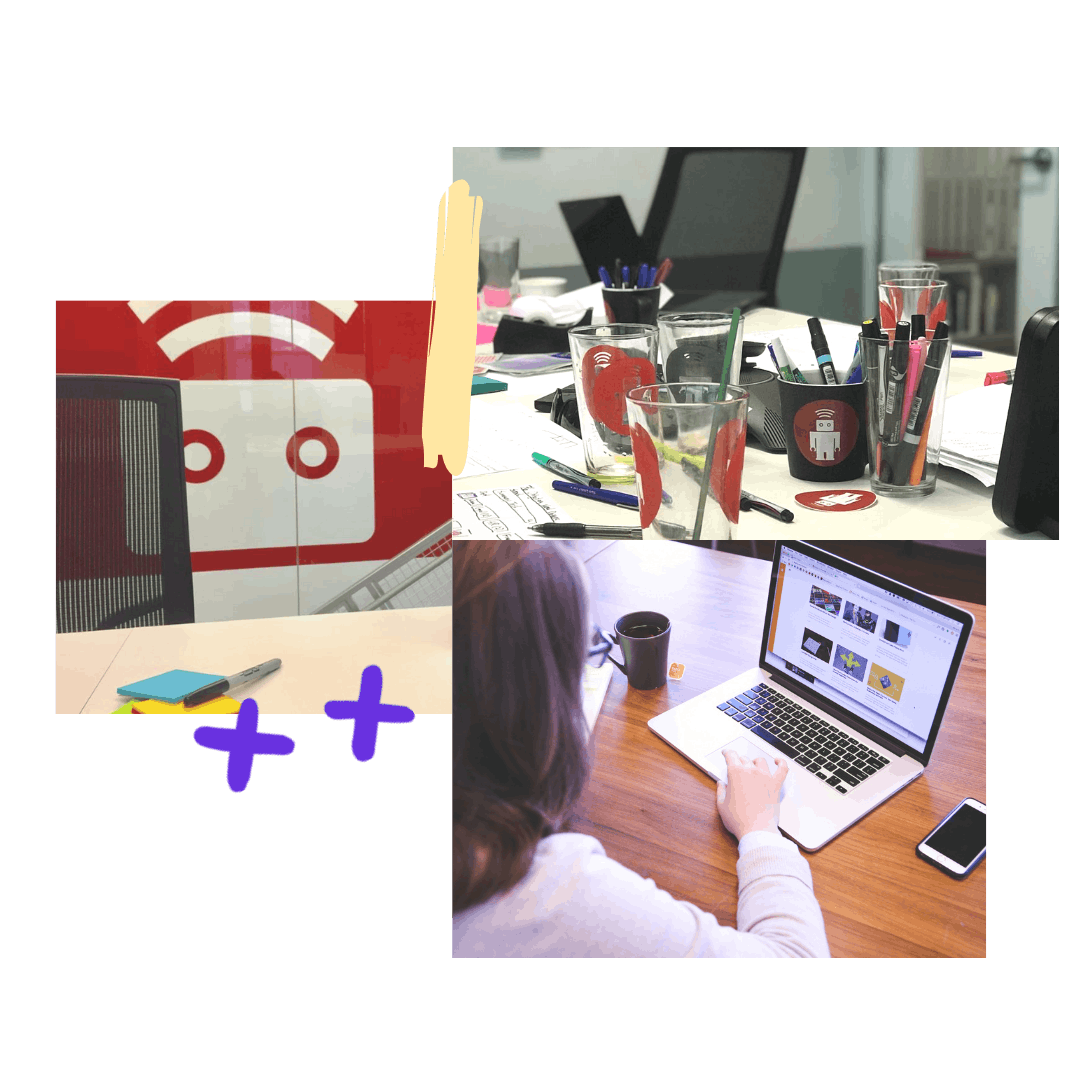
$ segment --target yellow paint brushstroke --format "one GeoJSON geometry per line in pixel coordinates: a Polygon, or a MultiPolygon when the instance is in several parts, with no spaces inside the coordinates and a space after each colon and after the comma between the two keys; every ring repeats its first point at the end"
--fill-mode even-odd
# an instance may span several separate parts
{"type": "Polygon", "coordinates": [[[450,474],[457,475],[464,467],[467,455],[472,375],[475,357],[476,329],[476,295],[482,198],[470,196],[466,180],[455,181],[440,199],[432,303],[426,373],[422,433],[425,467],[436,468],[440,454],[450,474]]]}

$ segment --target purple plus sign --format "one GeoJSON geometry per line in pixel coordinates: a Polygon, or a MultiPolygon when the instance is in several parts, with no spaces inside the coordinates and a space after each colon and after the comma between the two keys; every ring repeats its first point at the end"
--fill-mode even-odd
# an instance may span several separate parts
{"type": "Polygon", "coordinates": [[[207,726],[198,728],[194,734],[195,741],[202,747],[226,751],[228,755],[227,778],[229,786],[235,793],[245,790],[250,778],[254,755],[259,754],[286,755],[291,754],[295,745],[293,740],[283,735],[258,732],[258,708],[254,699],[245,699],[242,703],[238,714],[235,728],[223,728],[207,726]]]}
{"type": "Polygon", "coordinates": [[[369,761],[374,757],[377,731],[379,722],[404,723],[412,721],[415,715],[412,710],[404,706],[384,704],[380,701],[383,681],[381,669],[372,664],[363,671],[359,696],[356,701],[328,701],[323,709],[328,717],[336,719],[354,719],[352,751],[358,761],[369,761]]]}

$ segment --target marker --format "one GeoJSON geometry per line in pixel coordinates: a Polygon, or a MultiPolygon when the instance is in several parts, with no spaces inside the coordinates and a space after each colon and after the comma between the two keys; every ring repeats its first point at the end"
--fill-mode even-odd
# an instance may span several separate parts
{"type": "Polygon", "coordinates": [[[186,708],[204,703],[229,692],[237,687],[260,678],[281,667],[281,659],[273,659],[264,663],[248,669],[224,679],[219,680],[184,697],[183,703],[186,708]]]}
{"type": "Polygon", "coordinates": [[[792,522],[794,518],[793,512],[787,509],[763,499],[743,490],[741,493],[740,510],[756,510],[783,522],[788,523],[792,522]]]}
{"type": "Polygon", "coordinates": [[[881,429],[881,450],[882,459],[878,470],[880,479],[887,483],[893,483],[892,454],[891,448],[896,446],[902,439],[904,429],[901,423],[906,376],[910,362],[910,322],[902,321],[897,324],[893,344],[889,347],[885,383],[885,400],[882,408],[881,429]]]}
{"type": "Polygon", "coordinates": [[[654,283],[658,285],[664,281],[670,272],[673,266],[671,258],[666,258],[660,263],[654,283]]]}
{"type": "Polygon", "coordinates": [[[826,383],[836,385],[838,381],[826,338],[821,327],[820,320],[816,318],[809,318],[807,322],[810,334],[811,342],[813,348],[826,383]]]}
{"type": "Polygon", "coordinates": [[[534,461],[543,468],[569,481],[593,488],[601,488],[600,482],[570,467],[537,452],[533,452],[531,456],[534,461]]]}
{"type": "MultiPolygon", "coordinates": [[[[1010,369],[1006,371],[987,373],[984,380],[984,386],[999,384],[1012,384],[1014,381],[1015,369],[1010,369]]],[[[955,350],[953,355],[956,355],[955,350]]]]}
{"type": "Polygon", "coordinates": [[[610,275],[605,266],[600,266],[598,271],[601,281],[605,288],[611,289],[613,285],[610,275]]]}
{"type": "Polygon", "coordinates": [[[629,288],[629,265],[624,265],[622,268],[622,288],[625,289],[629,288]]]}
{"type": "Polygon", "coordinates": [[[658,267],[652,267],[650,272],[648,284],[649,287],[653,287],[657,282],[656,282],[658,271],[658,267]]]}
{"type": "Polygon", "coordinates": [[[552,488],[557,491],[631,509],[636,511],[639,505],[637,497],[629,494],[605,490],[559,480],[552,481],[552,488]]]}
{"type": "Polygon", "coordinates": [[[586,537],[609,538],[642,539],[642,528],[607,526],[592,526],[579,523],[544,523],[544,524],[528,526],[531,530],[547,537],[564,538],[582,538],[586,537]]]}
{"type": "Polygon", "coordinates": [[[786,381],[796,382],[791,366],[790,361],[778,336],[766,347],[781,377],[786,381]]]}
{"type": "Polygon", "coordinates": [[[640,267],[638,273],[636,287],[641,288],[646,287],[649,267],[644,262],[640,267]]]}
{"type": "Polygon", "coordinates": [[[901,444],[894,454],[893,476],[901,479],[892,482],[904,483],[911,471],[929,413],[932,400],[948,347],[948,325],[943,321],[938,324],[938,331],[930,344],[917,392],[912,399],[911,410],[901,444]]]}

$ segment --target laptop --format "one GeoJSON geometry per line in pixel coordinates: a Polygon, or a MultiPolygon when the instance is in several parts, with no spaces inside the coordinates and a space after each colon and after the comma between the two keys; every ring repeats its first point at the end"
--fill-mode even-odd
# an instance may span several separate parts
{"type": "Polygon", "coordinates": [[[654,733],[716,780],[726,770],[722,750],[742,737],[768,757],[785,758],[790,769],[779,811],[779,828],[805,850],[814,852],[922,774],[929,761],[973,625],[971,613],[800,541],[776,541],[758,666],[648,721],[654,733]]]}
{"type": "Polygon", "coordinates": [[[560,202],[559,205],[591,283],[600,282],[599,267],[604,265],[610,274],[615,275],[615,260],[618,259],[629,266],[646,261],[642,242],[632,222],[622,197],[614,196],[560,202]]]}

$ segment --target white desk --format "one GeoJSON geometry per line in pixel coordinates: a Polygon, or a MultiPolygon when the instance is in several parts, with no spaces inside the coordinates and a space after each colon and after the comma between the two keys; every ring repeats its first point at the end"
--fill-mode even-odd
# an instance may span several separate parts
{"type": "Polygon", "coordinates": [[[176,668],[227,675],[278,656],[283,662],[279,669],[237,691],[234,697],[254,697],[261,713],[322,714],[326,701],[356,699],[364,668],[374,663],[383,671],[383,702],[407,706],[417,713],[451,713],[451,607],[440,607],[186,624],[57,635],[57,713],[112,713],[128,699],[115,694],[117,687],[176,668]]]}
{"type": "MultiPolygon", "coordinates": [[[[869,472],[861,480],[840,484],[813,484],[790,477],[786,454],[770,454],[747,443],[742,488],[794,511],[796,520],[787,525],[755,511],[740,512],[735,538],[769,540],[796,537],[803,539],[988,539],[992,538],[1047,539],[1040,533],[1022,534],[1004,526],[992,513],[992,489],[956,469],[940,467],[935,493],[922,499],[898,499],[881,497],[867,510],[844,513],[822,513],[802,508],[794,500],[795,493],[832,487],[870,490],[869,472]]],[[[588,524],[637,525],[636,515],[624,509],[552,491],[551,481],[557,478],[539,467],[459,478],[453,481],[454,492],[535,483],[575,521],[588,524]]],[[[572,373],[565,371],[553,375],[519,378],[505,377],[509,391],[472,397],[470,426],[498,424],[513,404],[531,406],[535,399],[573,381],[572,373]]],[[[951,361],[947,397],[982,385],[985,373],[1015,367],[1015,357],[987,352],[980,358],[955,358],[951,361]]],[[[748,314],[744,323],[747,334],[805,327],[807,317],[774,309],[757,309],[748,314]]],[[[583,452],[559,460],[582,471],[585,467],[583,452]]],[[[634,485],[621,485],[612,489],[635,492],[634,485]]]]}

